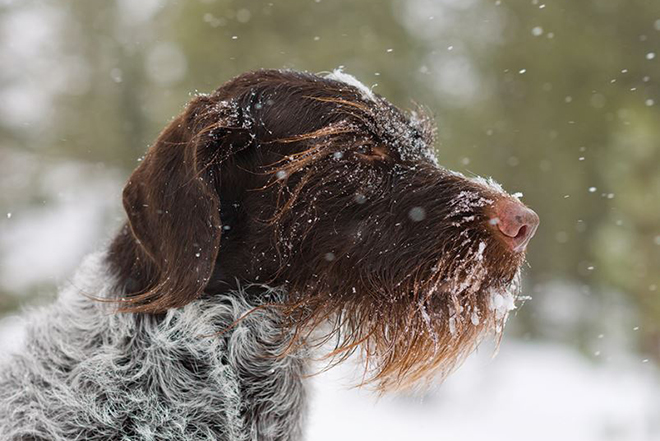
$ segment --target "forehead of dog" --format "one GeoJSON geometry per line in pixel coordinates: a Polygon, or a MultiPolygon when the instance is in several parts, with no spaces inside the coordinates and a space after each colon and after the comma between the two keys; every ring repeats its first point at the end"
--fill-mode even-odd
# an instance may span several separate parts
{"type": "Polygon", "coordinates": [[[336,70],[324,76],[301,72],[282,70],[260,70],[236,77],[218,89],[211,97],[215,103],[215,109],[228,125],[247,129],[259,144],[282,140],[304,139],[306,134],[331,135],[340,134],[356,144],[365,143],[376,146],[383,146],[404,161],[426,160],[437,164],[433,150],[435,127],[431,118],[420,108],[405,112],[399,109],[352,76],[340,70],[336,70]]]}

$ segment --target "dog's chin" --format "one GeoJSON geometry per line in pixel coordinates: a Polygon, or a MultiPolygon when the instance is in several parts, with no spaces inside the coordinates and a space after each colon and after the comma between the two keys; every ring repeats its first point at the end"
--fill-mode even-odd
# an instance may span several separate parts
{"type": "Polygon", "coordinates": [[[425,389],[431,385],[439,383],[463,362],[468,355],[472,353],[485,337],[493,336],[498,344],[509,313],[514,309],[518,294],[518,282],[516,276],[508,285],[495,287],[486,287],[466,295],[437,291],[434,295],[440,301],[427,303],[428,307],[412,308],[397,337],[389,338],[393,334],[389,328],[373,336],[363,352],[367,370],[369,364],[375,366],[370,377],[374,379],[378,389],[383,392],[410,389],[425,389]]]}
{"type": "MultiPolygon", "coordinates": [[[[494,335],[498,343],[509,312],[514,309],[519,287],[519,267],[509,269],[508,274],[495,278],[485,279],[487,272],[480,272],[482,279],[472,280],[472,284],[451,284],[437,279],[400,285],[398,293],[376,294],[377,289],[366,293],[353,293],[349,302],[345,296],[338,296],[339,302],[305,302],[305,320],[301,320],[301,314],[294,317],[297,323],[305,322],[307,331],[299,329],[305,343],[327,348],[326,343],[331,342],[333,349],[325,354],[330,366],[338,364],[357,351],[362,360],[364,372],[359,385],[372,387],[381,393],[405,390],[420,390],[439,383],[458,366],[489,335],[494,335]]],[[[383,287],[392,287],[393,283],[385,283],[383,287]]],[[[327,300],[334,296],[321,296],[327,300]]]]}

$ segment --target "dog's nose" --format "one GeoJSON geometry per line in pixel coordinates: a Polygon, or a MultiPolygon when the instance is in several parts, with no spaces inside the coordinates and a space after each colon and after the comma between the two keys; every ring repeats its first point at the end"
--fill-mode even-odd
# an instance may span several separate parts
{"type": "Polygon", "coordinates": [[[493,216],[490,220],[491,225],[496,225],[497,229],[505,243],[515,252],[523,251],[528,243],[535,233],[539,224],[539,217],[534,211],[528,208],[521,203],[510,199],[502,199],[495,204],[493,208],[493,216]]]}

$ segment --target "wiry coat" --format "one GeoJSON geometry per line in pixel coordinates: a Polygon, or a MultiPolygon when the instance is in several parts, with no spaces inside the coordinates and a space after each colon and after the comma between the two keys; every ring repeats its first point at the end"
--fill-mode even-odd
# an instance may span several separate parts
{"type": "MultiPolygon", "coordinates": [[[[294,440],[300,438],[305,395],[302,383],[304,364],[300,353],[279,357],[286,341],[277,312],[267,308],[256,310],[227,331],[223,332],[253,307],[242,290],[197,300],[179,309],[172,309],[161,317],[113,313],[113,306],[87,297],[112,298],[113,277],[107,272],[103,254],[88,257],[71,284],[52,305],[35,312],[31,316],[24,350],[0,369],[0,440],[132,440],[294,440]]],[[[270,298],[275,300],[280,293],[269,291],[270,298]]]]}

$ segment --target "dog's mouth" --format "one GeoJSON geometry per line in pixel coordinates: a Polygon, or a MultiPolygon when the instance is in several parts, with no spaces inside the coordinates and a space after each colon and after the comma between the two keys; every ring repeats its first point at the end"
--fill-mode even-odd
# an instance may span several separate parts
{"type": "MultiPolygon", "coordinates": [[[[487,335],[494,335],[498,342],[508,316],[514,308],[518,296],[521,259],[504,258],[494,241],[488,245],[480,241],[463,253],[463,265],[448,266],[449,259],[445,256],[425,271],[419,271],[414,276],[389,279],[372,278],[368,284],[355,283],[355,287],[326,293],[314,296],[310,290],[305,291],[305,297],[292,312],[296,323],[308,323],[312,329],[330,318],[330,330],[326,326],[321,342],[333,341],[335,349],[330,355],[341,361],[352,352],[360,351],[364,362],[364,384],[374,385],[381,392],[424,387],[444,378],[466,358],[487,335]]],[[[308,343],[310,334],[300,327],[304,340],[308,343]]]]}
{"type": "Polygon", "coordinates": [[[499,244],[486,245],[486,242],[480,241],[459,258],[453,260],[460,263],[447,267],[446,257],[433,267],[437,274],[432,275],[425,294],[419,297],[429,301],[429,308],[442,310],[451,317],[455,318],[457,324],[476,325],[493,318],[489,317],[494,312],[498,312],[490,327],[500,333],[503,323],[494,323],[506,319],[506,313],[510,310],[514,309],[520,286],[520,274],[524,256],[523,252],[502,253],[499,244]],[[493,250],[488,252],[489,245],[493,250]]]}
{"type": "Polygon", "coordinates": [[[520,274],[525,252],[509,250],[495,239],[487,237],[483,240],[477,240],[466,246],[460,256],[443,256],[429,270],[426,276],[403,284],[410,294],[394,304],[379,308],[379,312],[389,325],[371,334],[366,343],[365,361],[381,391],[394,390],[427,385],[445,377],[457,367],[479,344],[486,337],[492,334],[499,343],[508,315],[515,309],[520,290],[520,274]],[[391,356],[397,353],[400,358],[391,356]]]}

